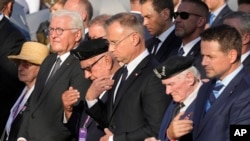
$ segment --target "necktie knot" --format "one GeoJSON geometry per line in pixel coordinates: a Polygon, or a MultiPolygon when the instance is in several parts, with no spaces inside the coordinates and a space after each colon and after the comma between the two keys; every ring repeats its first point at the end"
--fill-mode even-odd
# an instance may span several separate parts
{"type": "Polygon", "coordinates": [[[210,27],[211,26],[214,20],[215,16],[213,13],[210,13],[209,22],[210,27]]]}
{"type": "Polygon", "coordinates": [[[182,108],[186,105],[185,104],[181,102],[176,104],[174,109],[172,118],[173,118],[180,112],[181,108],[182,108]]]}
{"type": "Polygon", "coordinates": [[[183,56],[185,52],[184,51],[183,47],[181,47],[178,51],[178,56],[183,56]]]}
{"type": "Polygon", "coordinates": [[[152,54],[154,54],[154,56],[157,52],[159,43],[162,41],[156,37],[154,37],[154,42],[153,40],[154,44],[152,45],[154,45],[152,50],[152,54]]]}

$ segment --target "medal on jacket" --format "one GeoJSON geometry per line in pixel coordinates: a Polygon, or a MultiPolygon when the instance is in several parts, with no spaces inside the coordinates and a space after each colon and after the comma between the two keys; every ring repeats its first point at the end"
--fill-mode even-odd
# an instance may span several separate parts
{"type": "Polygon", "coordinates": [[[87,118],[84,123],[83,127],[79,129],[79,137],[78,141],[86,141],[87,137],[87,127],[86,126],[90,118],[90,116],[87,116],[87,118]]]}

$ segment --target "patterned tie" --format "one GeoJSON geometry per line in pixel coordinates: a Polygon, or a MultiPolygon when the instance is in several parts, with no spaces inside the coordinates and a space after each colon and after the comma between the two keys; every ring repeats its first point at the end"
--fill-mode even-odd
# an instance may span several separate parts
{"type": "Polygon", "coordinates": [[[181,47],[178,51],[178,56],[183,56],[185,52],[184,51],[183,47],[181,47]]]}
{"type": "Polygon", "coordinates": [[[180,112],[181,108],[183,108],[185,106],[184,103],[180,102],[181,103],[178,103],[175,105],[172,117],[172,119],[180,112]]]}
{"type": "Polygon", "coordinates": [[[210,13],[209,24],[211,26],[213,22],[215,15],[212,13],[210,13]]]}
{"type": "Polygon", "coordinates": [[[208,111],[208,110],[219,96],[219,92],[224,85],[219,81],[216,81],[216,83],[212,91],[212,94],[211,92],[207,103],[206,111],[208,111]]]}
{"type": "Polygon", "coordinates": [[[154,37],[154,45],[153,43],[154,46],[152,50],[153,51],[152,54],[156,55],[159,43],[162,41],[160,40],[156,37],[154,37]]]}

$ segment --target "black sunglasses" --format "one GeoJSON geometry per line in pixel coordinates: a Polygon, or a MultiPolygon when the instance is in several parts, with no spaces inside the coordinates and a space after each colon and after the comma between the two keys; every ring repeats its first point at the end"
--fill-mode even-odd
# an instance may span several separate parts
{"type": "Polygon", "coordinates": [[[190,15],[199,16],[197,17],[202,17],[202,16],[197,14],[185,12],[175,12],[174,15],[175,20],[179,15],[180,17],[180,18],[184,20],[188,19],[190,15]]]}

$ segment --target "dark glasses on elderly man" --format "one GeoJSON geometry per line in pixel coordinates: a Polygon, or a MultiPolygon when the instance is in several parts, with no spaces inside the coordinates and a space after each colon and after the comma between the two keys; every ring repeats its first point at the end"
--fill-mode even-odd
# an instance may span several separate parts
{"type": "Polygon", "coordinates": [[[180,18],[184,20],[188,19],[190,15],[199,16],[197,17],[202,17],[202,16],[197,14],[185,12],[175,12],[174,15],[175,20],[179,15],[180,17],[180,18]]]}

